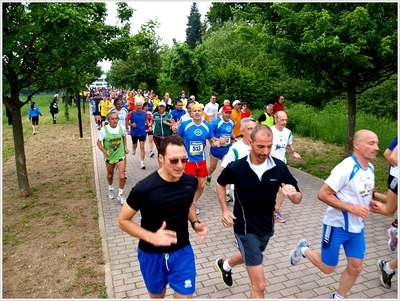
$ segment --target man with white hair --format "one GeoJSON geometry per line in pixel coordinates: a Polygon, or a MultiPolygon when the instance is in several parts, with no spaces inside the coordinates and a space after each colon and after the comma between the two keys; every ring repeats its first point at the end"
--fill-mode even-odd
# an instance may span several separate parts
{"type": "Polygon", "coordinates": [[[137,142],[139,139],[140,149],[141,162],[140,165],[142,170],[146,168],[144,163],[145,153],[146,128],[146,120],[147,116],[146,111],[142,110],[143,106],[143,101],[140,99],[135,100],[135,101],[135,110],[131,111],[128,115],[126,121],[127,122],[126,127],[130,126],[130,132],[132,140],[132,154],[134,155],[136,154],[137,142]]]}

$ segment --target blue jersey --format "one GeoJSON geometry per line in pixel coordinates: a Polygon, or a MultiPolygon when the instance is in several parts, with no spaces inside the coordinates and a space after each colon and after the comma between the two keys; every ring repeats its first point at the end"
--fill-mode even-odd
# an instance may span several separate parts
{"type": "Polygon", "coordinates": [[[185,110],[181,110],[175,109],[171,111],[171,115],[172,115],[175,121],[179,121],[180,120],[182,116],[186,114],[186,111],[185,110]]]}
{"type": "Polygon", "coordinates": [[[234,126],[234,122],[232,118],[228,120],[230,121],[226,122],[220,117],[216,118],[211,124],[211,129],[213,133],[213,136],[217,138],[224,138],[226,139],[226,143],[220,145],[220,147],[215,147],[211,146],[210,149],[210,154],[215,158],[222,160],[222,159],[227,153],[231,145],[231,141],[232,131],[234,126]]]}
{"type": "Polygon", "coordinates": [[[234,123],[233,119],[229,119],[229,121],[228,122],[224,122],[224,120],[220,117],[216,118],[211,124],[211,128],[213,133],[214,133],[214,137],[219,138],[226,138],[226,142],[225,144],[221,144],[221,147],[229,147],[230,145],[233,127],[234,127],[234,123]]]}
{"type": "Polygon", "coordinates": [[[191,119],[186,121],[182,122],[178,129],[177,134],[183,138],[184,142],[188,155],[189,162],[200,162],[206,159],[205,152],[205,147],[207,139],[210,139],[214,137],[211,129],[211,125],[203,120],[200,125],[196,125],[191,119]]]}
{"type": "Polygon", "coordinates": [[[135,112],[137,111],[132,111],[129,113],[130,115],[129,121],[132,123],[136,123],[136,127],[132,127],[131,125],[131,132],[130,130],[131,136],[146,136],[146,132],[145,128],[147,115],[145,111],[142,110],[140,113],[135,112]]]}

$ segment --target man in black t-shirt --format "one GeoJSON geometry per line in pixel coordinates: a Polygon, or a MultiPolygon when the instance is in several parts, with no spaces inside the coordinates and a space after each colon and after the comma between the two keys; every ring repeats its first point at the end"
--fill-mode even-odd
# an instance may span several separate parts
{"type": "Polygon", "coordinates": [[[194,194],[197,188],[197,179],[193,176],[183,172],[187,161],[187,154],[182,137],[175,135],[171,135],[162,140],[158,157],[161,164],[161,168],[136,184],[132,189],[120,213],[118,220],[118,226],[127,233],[140,239],[138,247],[138,259],[145,284],[151,298],[161,298],[165,296],[167,282],[174,291],[176,298],[191,298],[195,290],[196,271],[193,250],[189,240],[188,219],[198,235],[199,242],[204,242],[208,232],[207,223],[201,223],[197,218],[193,201],[194,194]],[[141,215],[141,224],[134,223],[133,218],[140,209],[141,215]]]}
{"type": "Polygon", "coordinates": [[[251,148],[249,155],[228,164],[217,179],[217,193],[222,212],[222,224],[226,227],[233,227],[235,237],[239,250],[228,259],[217,258],[216,266],[221,273],[221,277],[225,285],[229,286],[233,285],[231,271],[234,266],[244,263],[248,272],[251,285],[250,298],[263,298],[266,285],[263,264],[263,252],[274,233],[274,220],[273,216],[276,196],[280,186],[282,190],[294,204],[301,203],[302,195],[297,185],[297,181],[293,176],[284,162],[270,156],[273,140],[272,130],[266,125],[257,125],[253,130],[249,141],[251,148]],[[235,184],[235,199],[233,212],[228,208],[224,189],[227,184],[235,184]]]}

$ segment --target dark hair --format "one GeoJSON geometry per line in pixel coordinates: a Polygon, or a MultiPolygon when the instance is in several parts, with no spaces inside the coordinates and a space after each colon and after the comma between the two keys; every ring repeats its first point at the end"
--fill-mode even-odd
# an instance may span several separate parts
{"type": "Polygon", "coordinates": [[[179,98],[176,102],[176,104],[181,103],[182,103],[184,102],[180,99],[179,98]]]}
{"type": "Polygon", "coordinates": [[[147,106],[148,108],[149,103],[148,102],[144,102],[143,104],[143,108],[147,106]]]}
{"type": "Polygon", "coordinates": [[[122,99],[118,97],[117,96],[114,100],[114,105],[115,107],[115,103],[119,101],[123,102],[122,101],[122,99]]]}
{"type": "Polygon", "coordinates": [[[35,102],[32,102],[31,105],[31,109],[33,109],[35,105],[35,102]]]}
{"type": "Polygon", "coordinates": [[[182,138],[180,136],[176,135],[168,135],[170,136],[166,136],[166,138],[161,141],[160,145],[160,149],[159,154],[162,154],[160,155],[165,156],[167,146],[169,145],[173,145],[184,146],[184,142],[182,138]]]}

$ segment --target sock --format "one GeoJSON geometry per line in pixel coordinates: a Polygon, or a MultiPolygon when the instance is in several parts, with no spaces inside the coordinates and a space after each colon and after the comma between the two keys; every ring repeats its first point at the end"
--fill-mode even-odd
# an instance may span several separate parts
{"type": "Polygon", "coordinates": [[[383,268],[386,273],[390,275],[393,274],[394,271],[393,271],[389,265],[389,264],[387,261],[383,268]]]}
{"type": "Polygon", "coordinates": [[[230,265],[229,267],[228,260],[223,260],[223,269],[228,272],[232,270],[232,268],[230,265]]]}
{"type": "Polygon", "coordinates": [[[141,161],[141,164],[144,164],[144,161],[141,161]]]}
{"type": "Polygon", "coordinates": [[[301,249],[300,249],[302,254],[304,258],[306,258],[305,251],[310,248],[306,247],[301,247],[301,249]]]}
{"type": "Polygon", "coordinates": [[[230,191],[228,190],[226,190],[226,195],[229,195],[230,193],[230,191]]]}
{"type": "Polygon", "coordinates": [[[124,191],[124,190],[119,188],[119,195],[123,195],[124,191]]]}
{"type": "Polygon", "coordinates": [[[206,177],[211,180],[211,176],[212,177],[210,174],[209,176],[206,177]]]}
{"type": "Polygon", "coordinates": [[[345,298],[336,293],[333,295],[333,299],[345,299],[345,298]]]}
{"type": "Polygon", "coordinates": [[[109,190],[113,190],[113,185],[109,185],[109,190]]]}

